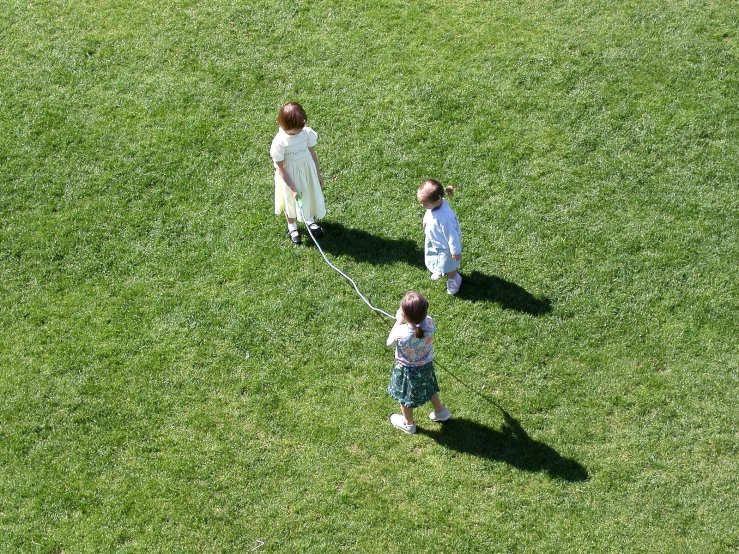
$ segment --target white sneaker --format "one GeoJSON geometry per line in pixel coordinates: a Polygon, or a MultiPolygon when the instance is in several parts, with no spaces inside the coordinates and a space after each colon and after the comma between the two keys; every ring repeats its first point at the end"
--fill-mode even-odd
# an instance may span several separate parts
{"type": "Polygon", "coordinates": [[[453,295],[457,294],[461,286],[462,280],[461,274],[457,273],[457,276],[454,278],[449,278],[447,281],[447,290],[448,294],[453,295]]]}
{"type": "Polygon", "coordinates": [[[429,415],[429,419],[435,422],[443,422],[449,420],[452,416],[448,409],[446,407],[438,413],[433,410],[429,415]]]}
{"type": "Polygon", "coordinates": [[[438,281],[442,279],[444,275],[443,273],[433,272],[430,277],[432,281],[438,281]]]}
{"type": "Polygon", "coordinates": [[[406,421],[404,416],[398,413],[391,415],[390,420],[394,427],[406,433],[410,434],[414,434],[416,431],[416,427],[415,423],[409,426],[406,421]]]}

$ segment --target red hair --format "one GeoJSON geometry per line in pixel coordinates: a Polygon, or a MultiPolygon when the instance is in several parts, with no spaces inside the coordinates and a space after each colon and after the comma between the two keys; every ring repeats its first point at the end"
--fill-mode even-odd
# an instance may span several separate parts
{"type": "Polygon", "coordinates": [[[307,122],[307,116],[304,110],[300,104],[296,102],[290,102],[284,105],[283,105],[278,116],[278,125],[284,130],[302,129],[307,122]]]}

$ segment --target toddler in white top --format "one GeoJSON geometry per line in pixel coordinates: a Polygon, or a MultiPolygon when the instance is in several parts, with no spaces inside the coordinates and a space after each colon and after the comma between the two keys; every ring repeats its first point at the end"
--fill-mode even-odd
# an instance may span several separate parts
{"type": "Polygon", "coordinates": [[[458,271],[462,254],[461,231],[457,217],[443,196],[452,196],[455,190],[452,186],[443,187],[437,180],[428,179],[420,186],[417,192],[417,199],[426,210],[423,219],[423,225],[425,236],[424,256],[426,266],[431,273],[431,280],[438,280],[447,276],[447,293],[454,295],[460,290],[462,278],[458,271]]]}
{"type": "Polygon", "coordinates": [[[296,221],[304,221],[313,236],[317,238],[323,236],[322,228],[315,222],[315,218],[323,218],[326,212],[322,188],[323,182],[314,148],[318,139],[317,132],[306,126],[307,116],[301,105],[296,102],[289,102],[281,108],[278,118],[279,129],[271,144],[270,153],[275,169],[275,215],[284,213],[287,220],[288,233],[293,244],[300,244],[301,240],[296,221]],[[302,211],[297,210],[296,200],[300,194],[302,201],[302,211]]]}

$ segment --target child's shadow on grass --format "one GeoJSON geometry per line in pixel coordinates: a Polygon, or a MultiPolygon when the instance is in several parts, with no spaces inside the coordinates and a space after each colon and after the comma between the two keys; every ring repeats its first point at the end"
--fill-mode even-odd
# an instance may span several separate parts
{"type": "Polygon", "coordinates": [[[540,316],[551,311],[551,302],[548,298],[538,299],[522,287],[499,277],[486,275],[476,271],[468,273],[462,271],[463,283],[457,295],[460,298],[471,301],[486,301],[498,303],[503,309],[514,310],[540,316]]]}
{"type": "Polygon", "coordinates": [[[424,253],[413,240],[381,238],[361,230],[347,227],[338,223],[322,222],[321,225],[324,230],[325,234],[318,242],[323,250],[335,256],[349,256],[360,262],[383,265],[398,262],[404,262],[411,266],[423,266],[424,253]]]}
{"type": "Polygon", "coordinates": [[[442,424],[440,430],[431,430],[418,428],[418,432],[429,436],[442,445],[452,450],[506,463],[520,470],[531,472],[547,472],[550,477],[570,482],[586,481],[589,477],[587,470],[577,461],[563,457],[551,447],[541,442],[531,439],[517,420],[502,409],[504,417],[504,425],[500,431],[496,430],[466,419],[452,419],[442,424]]]}
{"type": "MultiPolygon", "coordinates": [[[[349,256],[360,262],[382,265],[403,262],[411,266],[425,269],[423,251],[414,240],[381,238],[360,229],[350,228],[336,222],[321,222],[325,234],[318,242],[323,250],[335,256],[349,256]]],[[[466,300],[495,302],[504,308],[536,315],[540,315],[551,311],[551,302],[547,299],[538,299],[522,287],[496,276],[488,276],[476,271],[467,273],[462,269],[463,284],[457,296],[466,300]]]]}

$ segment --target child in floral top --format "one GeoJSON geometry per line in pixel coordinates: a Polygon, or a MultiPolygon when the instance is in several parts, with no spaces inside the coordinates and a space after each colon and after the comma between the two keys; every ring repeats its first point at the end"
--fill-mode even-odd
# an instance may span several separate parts
{"type": "Polygon", "coordinates": [[[431,400],[434,410],[428,415],[432,421],[441,422],[448,420],[451,415],[441,402],[438,395],[439,389],[433,365],[433,337],[436,327],[434,322],[428,315],[428,302],[424,296],[419,293],[411,291],[404,296],[396,313],[396,322],[387,338],[387,346],[395,346],[395,363],[392,369],[388,389],[389,394],[399,402],[402,414],[393,414],[389,420],[395,427],[409,434],[416,433],[413,410],[431,400]]]}

